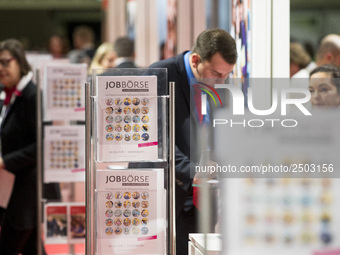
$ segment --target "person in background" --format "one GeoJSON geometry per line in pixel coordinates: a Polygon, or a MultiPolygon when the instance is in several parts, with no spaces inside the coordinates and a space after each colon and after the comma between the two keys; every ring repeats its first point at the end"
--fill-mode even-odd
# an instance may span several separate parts
{"type": "Polygon", "coordinates": [[[69,45],[68,39],[58,34],[54,34],[50,36],[48,42],[48,52],[52,55],[54,59],[66,58],[69,51],[70,50],[69,45]]]}
{"type": "Polygon", "coordinates": [[[312,106],[316,108],[325,107],[332,108],[340,106],[340,67],[333,65],[323,65],[316,68],[312,71],[310,75],[309,90],[311,94],[311,100],[312,106]]]}
{"type": "Polygon", "coordinates": [[[340,66],[340,36],[336,34],[329,34],[322,39],[317,51],[316,58],[316,65],[319,66],[328,64],[332,64],[338,66],[340,66]]]}
{"type": "Polygon", "coordinates": [[[194,149],[199,146],[190,145],[191,137],[197,136],[198,132],[198,119],[190,110],[190,89],[192,85],[192,80],[200,81],[205,78],[209,78],[215,80],[225,80],[232,71],[237,59],[237,53],[235,40],[225,30],[215,28],[203,31],[198,37],[191,51],[186,51],[174,57],[160,61],[151,65],[150,68],[167,68],[168,82],[175,82],[176,86],[175,99],[175,113],[176,119],[175,123],[176,135],[175,141],[176,147],[176,199],[176,251],[178,255],[184,255],[188,254],[188,234],[198,232],[198,210],[194,204],[193,197],[193,179],[190,175],[190,169],[196,166],[200,160],[199,153],[194,153],[190,156],[190,146],[194,149]]]}
{"type": "MultiPolygon", "coordinates": [[[[312,43],[313,42],[308,41],[304,41],[303,44],[303,46],[306,51],[309,55],[312,60],[313,62],[315,58],[315,52],[314,47],[312,43]]],[[[314,66],[313,70],[315,68],[314,66]]]]}
{"type": "Polygon", "coordinates": [[[36,136],[37,130],[36,87],[32,81],[32,71],[25,57],[25,53],[21,43],[13,38],[0,42],[0,84],[4,85],[0,95],[1,129],[0,133],[1,143],[0,171],[7,170],[15,175],[15,181],[14,186],[1,228],[0,245],[0,254],[20,254],[24,255],[31,254],[37,255],[37,169],[36,165],[37,151],[37,145],[36,136]]]}
{"type": "Polygon", "coordinates": [[[290,77],[293,78],[308,78],[309,76],[309,71],[305,68],[310,64],[311,60],[311,59],[309,55],[300,43],[294,42],[295,43],[290,43],[290,77]]]}
{"type": "Polygon", "coordinates": [[[118,37],[114,43],[114,49],[118,58],[115,60],[115,64],[116,68],[137,68],[137,67],[134,62],[135,56],[134,43],[133,39],[132,41],[129,37],[118,37]]]}
{"type": "Polygon", "coordinates": [[[94,56],[89,69],[89,74],[92,74],[92,69],[99,68],[111,68],[115,67],[116,54],[112,43],[105,42],[100,45],[97,49],[94,56]]]}
{"type": "Polygon", "coordinates": [[[73,34],[73,44],[75,49],[71,50],[68,54],[68,58],[69,58],[71,63],[85,63],[89,66],[95,53],[95,34],[92,28],[87,26],[79,26],[74,29],[73,34]]]}

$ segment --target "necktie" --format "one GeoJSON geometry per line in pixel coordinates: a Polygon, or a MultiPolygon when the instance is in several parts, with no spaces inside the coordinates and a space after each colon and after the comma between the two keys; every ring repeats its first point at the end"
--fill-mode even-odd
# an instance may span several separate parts
{"type": "Polygon", "coordinates": [[[201,124],[203,120],[203,117],[201,107],[201,91],[198,87],[194,87],[194,96],[195,106],[198,116],[199,123],[201,124]]]}

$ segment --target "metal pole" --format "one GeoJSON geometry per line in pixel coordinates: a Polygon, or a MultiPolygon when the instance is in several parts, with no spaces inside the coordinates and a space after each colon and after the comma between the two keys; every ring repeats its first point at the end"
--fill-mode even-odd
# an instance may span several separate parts
{"type": "Polygon", "coordinates": [[[92,182],[93,166],[91,156],[91,132],[92,120],[91,115],[92,117],[91,110],[91,88],[90,83],[85,83],[85,89],[86,87],[85,93],[86,125],[85,127],[86,137],[86,181],[85,179],[86,185],[85,189],[86,197],[86,240],[85,244],[86,248],[86,254],[90,255],[95,254],[94,247],[95,247],[94,242],[94,231],[92,231],[93,217],[94,216],[93,211],[92,200],[93,188],[92,182]]]}
{"type": "MultiPolygon", "coordinates": [[[[210,231],[211,227],[211,219],[212,215],[211,208],[212,204],[210,199],[211,197],[208,182],[209,178],[207,173],[200,173],[199,180],[199,201],[200,205],[205,205],[200,207],[199,220],[199,232],[203,234],[204,254],[207,254],[207,235],[210,231]]],[[[199,129],[199,136],[201,140],[200,148],[201,150],[200,166],[208,166],[209,162],[209,156],[210,150],[208,150],[208,131],[206,126],[202,125],[199,129]]]]}
{"type": "Polygon", "coordinates": [[[169,246],[170,251],[169,254],[176,255],[176,231],[175,212],[176,214],[175,205],[175,82],[170,82],[170,91],[169,96],[170,94],[169,107],[169,151],[170,149],[169,158],[170,163],[169,170],[169,207],[170,205],[169,212],[169,222],[170,238],[169,236],[170,248],[169,246]]]}
{"type": "Polygon", "coordinates": [[[37,115],[37,181],[37,200],[38,198],[37,205],[37,239],[38,255],[42,254],[42,246],[43,248],[41,236],[42,232],[41,230],[42,214],[42,187],[43,183],[42,176],[42,124],[42,110],[41,93],[42,93],[40,80],[39,79],[39,72],[38,70],[36,71],[37,83],[36,107],[37,115]]]}

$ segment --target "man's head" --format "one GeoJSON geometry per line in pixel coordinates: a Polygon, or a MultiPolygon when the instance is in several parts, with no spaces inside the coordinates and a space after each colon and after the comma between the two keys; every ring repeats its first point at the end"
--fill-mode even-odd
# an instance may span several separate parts
{"type": "Polygon", "coordinates": [[[134,41],[132,40],[128,37],[120,37],[118,38],[117,38],[114,44],[114,49],[117,55],[117,57],[125,57],[134,58],[134,41]]]}
{"type": "Polygon", "coordinates": [[[331,64],[335,65],[340,66],[340,36],[336,34],[329,34],[323,38],[319,46],[316,56],[316,64],[319,66],[327,64],[331,64]]]}
{"type": "Polygon", "coordinates": [[[192,49],[192,52],[190,56],[190,63],[191,67],[196,79],[208,78],[221,79],[225,79],[233,69],[235,63],[237,59],[237,53],[235,40],[231,37],[229,33],[221,29],[214,28],[203,31],[198,37],[192,49]]]}
{"type": "Polygon", "coordinates": [[[89,45],[94,44],[95,38],[95,34],[92,28],[90,27],[81,25],[75,28],[73,34],[73,41],[75,48],[80,49],[81,49],[85,46],[89,45]]]}

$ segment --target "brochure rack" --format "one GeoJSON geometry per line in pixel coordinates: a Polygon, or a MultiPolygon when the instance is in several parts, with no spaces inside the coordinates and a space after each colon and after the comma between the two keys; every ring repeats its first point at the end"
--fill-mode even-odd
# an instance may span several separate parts
{"type": "Polygon", "coordinates": [[[46,63],[43,72],[43,78],[38,84],[38,97],[37,101],[38,117],[38,196],[40,200],[38,204],[38,221],[41,226],[38,230],[38,254],[43,254],[43,248],[47,254],[85,254],[85,232],[86,228],[85,215],[86,211],[85,206],[85,94],[86,72],[87,66],[83,64],[55,63],[46,63]]]}
{"type": "Polygon", "coordinates": [[[173,190],[174,180],[174,147],[173,96],[174,84],[171,84],[171,90],[169,94],[166,69],[141,69],[94,69],[92,77],[92,84],[87,83],[86,96],[86,227],[87,234],[86,241],[86,254],[174,254],[174,220],[173,216],[174,204],[173,190]]]}

